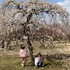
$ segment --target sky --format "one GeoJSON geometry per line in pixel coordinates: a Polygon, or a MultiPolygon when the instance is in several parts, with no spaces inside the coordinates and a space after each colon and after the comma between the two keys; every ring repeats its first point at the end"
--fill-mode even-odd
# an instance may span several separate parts
{"type": "Polygon", "coordinates": [[[0,0],[1,3],[3,0],[0,0]]]}
{"type": "Polygon", "coordinates": [[[60,1],[56,3],[59,5],[65,7],[63,8],[67,8],[66,9],[70,14],[70,0],[65,0],[61,2],[60,1]]]}
{"type": "MultiPolygon", "coordinates": [[[[66,7],[66,9],[70,14],[70,0],[43,0],[46,2],[50,2],[56,4],[57,4],[64,7],[65,9],[66,7]]],[[[1,3],[5,0],[0,0],[0,4],[1,3]]],[[[27,1],[25,0],[19,0],[22,1],[27,1]]]]}
{"type": "Polygon", "coordinates": [[[55,4],[57,4],[63,7],[70,13],[70,0],[44,0],[55,4]]]}
{"type": "Polygon", "coordinates": [[[65,0],[45,0],[47,3],[47,1],[53,3],[63,2],[65,0]]]}

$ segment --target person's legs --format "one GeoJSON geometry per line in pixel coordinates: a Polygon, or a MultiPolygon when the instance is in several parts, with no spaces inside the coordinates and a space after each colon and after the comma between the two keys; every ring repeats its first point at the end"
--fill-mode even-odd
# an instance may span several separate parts
{"type": "Polygon", "coordinates": [[[27,59],[26,57],[23,57],[23,62],[22,60],[23,66],[25,66],[27,59]]]}
{"type": "Polygon", "coordinates": [[[44,62],[40,61],[37,63],[37,67],[42,67],[43,63],[44,62]]]}

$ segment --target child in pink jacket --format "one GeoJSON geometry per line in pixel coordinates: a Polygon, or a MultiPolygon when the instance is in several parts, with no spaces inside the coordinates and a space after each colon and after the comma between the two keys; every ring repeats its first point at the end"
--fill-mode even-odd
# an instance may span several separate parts
{"type": "Polygon", "coordinates": [[[27,59],[27,55],[25,47],[24,48],[22,44],[21,47],[20,52],[20,56],[22,60],[22,61],[21,65],[24,66],[25,66],[27,59]]]}

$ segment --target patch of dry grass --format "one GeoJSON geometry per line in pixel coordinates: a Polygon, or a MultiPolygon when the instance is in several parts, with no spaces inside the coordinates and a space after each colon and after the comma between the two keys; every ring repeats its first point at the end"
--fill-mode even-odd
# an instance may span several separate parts
{"type": "MultiPolygon", "coordinates": [[[[67,59],[64,58],[60,60],[61,59],[57,59],[57,60],[53,58],[54,59],[50,59],[50,56],[48,60],[47,57],[44,61],[44,63],[47,65],[44,67],[38,68],[34,66],[31,66],[31,63],[29,58],[28,56],[28,60],[26,66],[27,67],[22,67],[21,64],[21,60],[19,56],[18,57],[19,51],[19,46],[18,49],[17,49],[10,51],[1,51],[0,54],[0,70],[70,70],[70,57],[66,58],[67,59]]],[[[70,43],[55,43],[56,47],[52,50],[53,49],[46,47],[47,48],[42,48],[38,47],[41,45],[37,42],[36,41],[33,45],[34,49],[34,54],[38,54],[36,53],[40,52],[45,55],[49,54],[48,55],[54,54],[52,55],[56,54],[60,54],[59,53],[63,54],[67,54],[65,55],[70,54],[70,43]]]]}
{"type": "MultiPolygon", "coordinates": [[[[0,70],[67,70],[65,69],[66,67],[64,69],[63,64],[64,61],[59,60],[49,59],[44,60],[44,63],[47,65],[44,67],[38,68],[34,66],[31,66],[29,59],[29,57],[26,65],[26,67],[22,67],[21,65],[21,61],[19,57],[17,56],[5,55],[7,56],[0,57],[0,70]]],[[[66,62],[65,63],[66,65],[66,62]]]]}

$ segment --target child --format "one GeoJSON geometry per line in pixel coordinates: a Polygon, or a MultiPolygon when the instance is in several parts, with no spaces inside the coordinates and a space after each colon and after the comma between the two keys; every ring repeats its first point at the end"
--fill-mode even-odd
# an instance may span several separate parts
{"type": "Polygon", "coordinates": [[[36,56],[35,61],[35,66],[40,67],[44,66],[43,65],[43,62],[41,53],[40,53],[36,56]]]}
{"type": "Polygon", "coordinates": [[[27,59],[27,55],[25,47],[24,48],[22,44],[21,47],[20,52],[20,56],[22,60],[22,61],[21,65],[24,66],[25,66],[27,59]]]}

